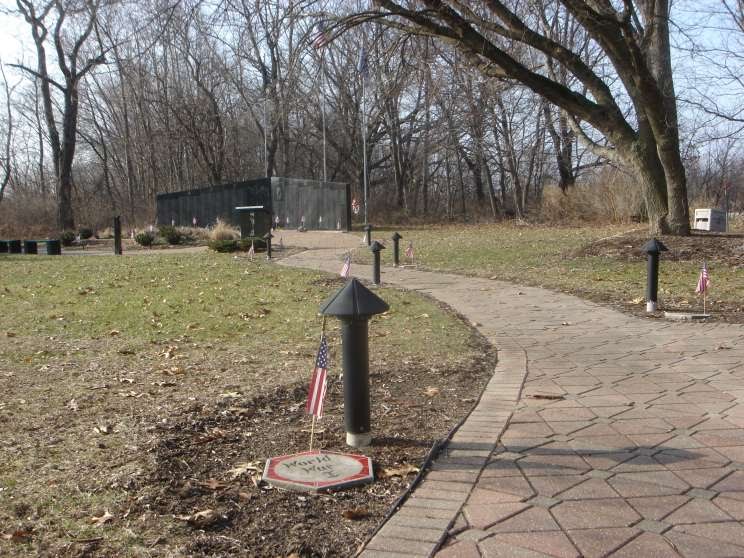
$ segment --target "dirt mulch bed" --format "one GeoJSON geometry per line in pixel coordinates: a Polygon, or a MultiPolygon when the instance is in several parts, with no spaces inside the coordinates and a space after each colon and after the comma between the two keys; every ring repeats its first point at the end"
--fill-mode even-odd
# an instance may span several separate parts
{"type": "MultiPolygon", "coordinates": [[[[656,237],[669,249],[660,256],[667,261],[692,262],[699,264],[704,261],[713,262],[726,265],[736,270],[744,269],[744,234],[724,233],[709,233],[694,231],[690,236],[684,237],[663,235],[656,237]]],[[[641,232],[634,232],[605,239],[586,246],[570,255],[570,257],[596,256],[612,258],[622,261],[646,261],[647,255],[642,249],[649,239],[648,234],[641,232]]],[[[643,305],[632,304],[620,299],[609,300],[605,293],[599,294],[587,291],[577,292],[575,294],[602,304],[609,304],[622,311],[642,317],[655,318],[663,318],[663,311],[647,314],[643,305]]],[[[715,313],[711,320],[733,323],[744,323],[744,301],[717,301],[715,313]]],[[[690,307],[677,305],[672,301],[664,304],[664,311],[690,313],[690,307]]]]}
{"type": "MultiPolygon", "coordinates": [[[[131,487],[131,516],[145,518],[150,514],[174,517],[172,531],[153,541],[152,554],[173,551],[175,542],[179,552],[192,556],[308,557],[353,556],[380,525],[397,499],[405,492],[435,442],[443,437],[471,410],[492,372],[496,358],[484,339],[474,336],[472,342],[483,356],[469,362],[451,363],[436,370],[415,362],[403,362],[399,368],[385,370],[371,377],[373,445],[361,452],[373,459],[376,482],[331,493],[299,493],[273,488],[259,482],[266,458],[308,450],[310,420],[304,412],[307,389],[304,385],[280,389],[269,395],[247,400],[235,399],[212,406],[195,406],[159,429],[150,450],[155,457],[156,470],[131,487]]],[[[356,453],[345,445],[341,382],[335,377],[329,386],[325,414],[319,425],[318,445],[324,450],[356,453]]]]}
{"type": "MultiPolygon", "coordinates": [[[[669,250],[663,253],[663,259],[671,261],[691,261],[699,263],[705,260],[714,260],[738,269],[744,268],[744,234],[722,233],[707,233],[695,231],[692,235],[685,237],[663,235],[657,237],[669,250]]],[[[571,255],[580,256],[600,256],[613,258],[624,261],[634,261],[645,260],[646,255],[642,248],[649,240],[648,234],[635,232],[625,235],[604,239],[586,246],[571,255]]]]}

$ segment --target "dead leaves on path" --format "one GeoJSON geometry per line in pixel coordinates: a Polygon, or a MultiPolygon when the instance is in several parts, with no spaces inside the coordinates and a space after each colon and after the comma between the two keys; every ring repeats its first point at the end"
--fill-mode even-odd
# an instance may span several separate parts
{"type": "Polygon", "coordinates": [[[190,515],[179,516],[175,516],[178,520],[186,521],[191,526],[197,528],[204,528],[215,524],[227,520],[227,517],[211,509],[206,509],[190,515]]]}

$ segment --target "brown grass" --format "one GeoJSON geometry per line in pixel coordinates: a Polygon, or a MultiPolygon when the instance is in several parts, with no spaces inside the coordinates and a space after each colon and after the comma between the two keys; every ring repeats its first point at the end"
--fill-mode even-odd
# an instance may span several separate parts
{"type": "Polygon", "coordinates": [[[209,230],[209,240],[236,240],[240,238],[240,231],[235,227],[219,219],[218,219],[215,225],[209,230]]]}

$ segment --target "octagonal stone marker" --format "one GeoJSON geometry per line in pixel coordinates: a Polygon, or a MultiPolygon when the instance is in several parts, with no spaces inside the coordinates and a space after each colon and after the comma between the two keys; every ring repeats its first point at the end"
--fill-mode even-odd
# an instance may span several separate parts
{"type": "Polygon", "coordinates": [[[362,455],[348,454],[315,450],[270,458],[266,464],[262,480],[276,486],[294,490],[311,491],[320,491],[337,489],[374,481],[371,458],[362,455]]]}

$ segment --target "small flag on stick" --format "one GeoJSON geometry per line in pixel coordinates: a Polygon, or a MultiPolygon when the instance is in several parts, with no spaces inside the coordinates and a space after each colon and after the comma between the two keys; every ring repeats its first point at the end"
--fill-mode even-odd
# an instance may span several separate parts
{"type": "Polygon", "coordinates": [[[328,344],[325,336],[322,335],[315,366],[311,380],[309,389],[308,398],[306,405],[306,413],[318,418],[322,417],[323,406],[327,382],[328,352],[328,344]]]}
{"type": "Polygon", "coordinates": [[[255,253],[255,249],[253,241],[252,240],[251,246],[248,251],[247,254],[251,261],[255,260],[254,259],[255,253]]]}
{"type": "Polygon", "coordinates": [[[706,262],[704,262],[698,280],[697,285],[695,290],[696,294],[703,294],[703,314],[706,314],[706,298],[707,292],[710,286],[710,280],[706,262]]]}
{"type": "Polygon", "coordinates": [[[351,259],[351,255],[347,253],[344,259],[344,262],[340,272],[340,276],[344,278],[348,278],[350,274],[351,259]]]}
{"type": "Polygon", "coordinates": [[[283,239],[283,237],[280,237],[279,243],[278,245],[278,249],[280,250],[284,250],[283,239]]]}
{"type": "Polygon", "coordinates": [[[362,236],[361,244],[367,244],[367,235],[366,231],[363,237],[362,236]]]}
{"type": "Polygon", "coordinates": [[[708,274],[707,264],[704,262],[703,266],[700,272],[696,288],[695,290],[696,294],[705,294],[709,288],[710,284],[709,273],[708,274]]]}
{"type": "Polygon", "coordinates": [[[414,253],[413,242],[411,241],[410,240],[406,249],[405,254],[408,259],[413,260],[414,256],[414,253]]]}

